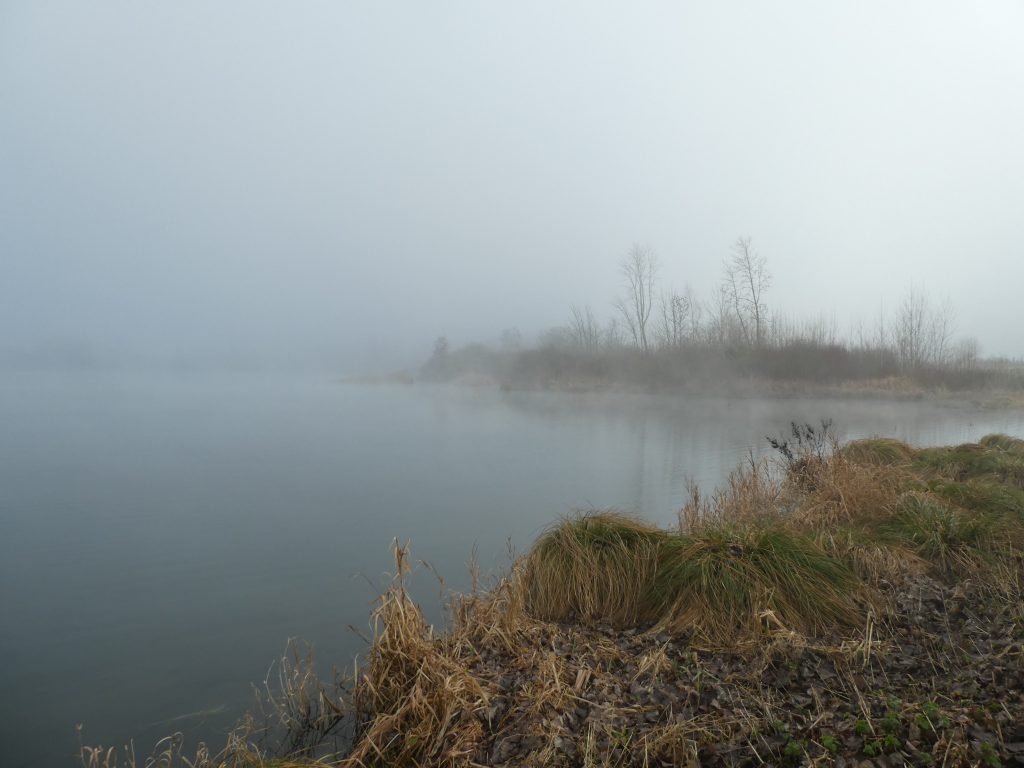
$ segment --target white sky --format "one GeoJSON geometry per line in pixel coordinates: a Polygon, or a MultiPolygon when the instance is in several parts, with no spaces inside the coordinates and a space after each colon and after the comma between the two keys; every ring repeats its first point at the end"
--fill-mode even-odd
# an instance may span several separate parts
{"type": "Polygon", "coordinates": [[[569,303],[588,304],[605,317],[619,290],[618,262],[635,240],[655,246],[665,285],[709,295],[735,238],[749,234],[775,277],[768,303],[790,315],[834,314],[842,330],[859,318],[870,322],[913,284],[955,304],[959,334],[977,336],[988,354],[1024,355],[1024,231],[1024,5],[1017,2],[704,2],[700,3],[496,2],[48,2],[0,3],[0,351],[69,340],[160,356],[246,355],[287,361],[330,357],[367,365],[422,359],[442,331],[456,344],[495,338],[502,328],[517,326],[528,336],[567,319],[569,303]]]}

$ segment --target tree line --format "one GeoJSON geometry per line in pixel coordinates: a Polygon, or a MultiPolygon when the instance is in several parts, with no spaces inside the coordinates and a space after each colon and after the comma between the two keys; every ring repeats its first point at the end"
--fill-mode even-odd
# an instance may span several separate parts
{"type": "Polygon", "coordinates": [[[700,300],[688,286],[682,293],[660,287],[658,260],[652,247],[634,244],[619,264],[623,291],[612,307],[612,315],[602,324],[590,306],[571,305],[567,325],[548,331],[541,343],[596,353],[629,347],[648,353],[704,346],[737,349],[768,349],[797,344],[816,346],[842,346],[888,353],[905,371],[922,366],[954,365],[971,368],[979,361],[980,347],[973,338],[955,342],[955,313],[949,301],[935,303],[921,288],[908,288],[891,317],[880,316],[871,330],[860,324],[844,339],[834,322],[823,318],[795,320],[770,308],[768,298],[773,278],[765,258],[754,250],[751,237],[738,238],[723,263],[721,279],[709,299],[700,300]]]}
{"type": "Polygon", "coordinates": [[[526,345],[517,329],[503,332],[499,345],[472,344],[453,350],[441,336],[420,375],[439,380],[480,375],[510,388],[674,387],[717,390],[723,385],[747,386],[752,382],[802,382],[825,385],[866,382],[866,386],[903,386],[907,380],[919,387],[943,387],[953,390],[1024,387],[1024,367],[1009,361],[981,360],[979,343],[972,339],[956,340],[955,314],[950,301],[936,302],[921,288],[910,287],[890,313],[880,312],[871,324],[860,323],[841,334],[834,316],[794,317],[771,304],[774,279],[767,260],[756,250],[750,237],[738,238],[722,261],[720,277],[707,296],[700,297],[687,285],[681,292],[662,283],[657,256],[651,247],[635,243],[619,261],[620,287],[617,298],[599,314],[589,305],[571,304],[565,324],[542,333],[536,345],[526,345]]]}

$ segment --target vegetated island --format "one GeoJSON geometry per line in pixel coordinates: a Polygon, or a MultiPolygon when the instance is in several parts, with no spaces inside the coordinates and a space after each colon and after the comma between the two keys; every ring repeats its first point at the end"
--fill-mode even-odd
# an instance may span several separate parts
{"type": "Polygon", "coordinates": [[[509,390],[543,390],[586,392],[610,390],[673,391],[759,396],[813,395],[902,399],[932,397],[999,407],[1024,407],[1024,361],[984,356],[977,339],[957,337],[953,304],[933,301],[921,288],[910,288],[889,312],[880,311],[870,324],[858,322],[842,332],[834,316],[799,317],[790,309],[769,306],[773,278],[765,259],[755,251],[750,238],[740,238],[723,264],[721,280],[707,299],[700,299],[688,285],[682,292],[659,282],[659,263],[651,247],[635,245],[620,262],[621,295],[604,313],[588,306],[570,305],[566,322],[541,334],[535,343],[526,343],[517,328],[506,329],[494,344],[472,343],[456,347],[443,335],[436,339],[432,353],[415,378],[420,380],[496,386],[509,390]]]}
{"type": "MultiPolygon", "coordinates": [[[[354,674],[328,685],[318,681],[302,655],[284,660],[262,722],[250,716],[217,755],[203,748],[185,763],[178,738],[164,742],[155,765],[285,768],[296,766],[652,766],[833,765],[1010,766],[1024,762],[1024,440],[997,434],[954,447],[915,448],[890,438],[861,440],[839,446],[824,428],[794,425],[790,436],[772,441],[781,458],[777,464],[751,461],[710,498],[693,489],[675,530],[664,530],[615,512],[583,513],[554,525],[496,584],[451,599],[449,627],[436,633],[405,589],[411,562],[406,548],[396,546],[396,577],[375,608],[369,656],[354,674]]],[[[115,764],[117,752],[82,748],[82,763],[93,768],[115,764]]]]}

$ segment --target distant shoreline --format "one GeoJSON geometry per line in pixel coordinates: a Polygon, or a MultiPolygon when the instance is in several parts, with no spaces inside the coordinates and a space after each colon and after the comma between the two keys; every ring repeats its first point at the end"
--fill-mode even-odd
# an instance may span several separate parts
{"type": "Polygon", "coordinates": [[[999,410],[1024,409],[1024,390],[998,389],[951,390],[940,387],[928,388],[916,384],[908,377],[890,377],[885,379],[853,381],[834,384],[823,384],[798,381],[730,380],[714,387],[680,383],[643,386],[604,379],[563,378],[532,385],[514,385],[503,382],[491,374],[476,372],[467,372],[446,380],[438,380],[417,375],[407,370],[380,374],[354,374],[335,379],[341,385],[409,387],[423,385],[471,389],[491,389],[509,392],[545,392],[565,394],[671,394],[701,396],[718,396],[749,399],[788,399],[807,398],[893,402],[930,402],[955,406],[999,410]]]}

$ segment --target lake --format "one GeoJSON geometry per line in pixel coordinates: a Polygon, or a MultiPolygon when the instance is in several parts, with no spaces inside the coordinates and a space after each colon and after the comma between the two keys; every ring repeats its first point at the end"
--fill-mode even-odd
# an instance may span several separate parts
{"type": "MultiPolygon", "coordinates": [[[[666,395],[510,393],[482,389],[353,386],[314,377],[214,376],[6,375],[0,382],[0,701],[0,732],[5,766],[73,765],[76,723],[84,723],[86,743],[115,744],[134,738],[140,754],[159,736],[178,730],[216,741],[251,702],[251,684],[261,682],[291,636],[312,641],[322,664],[346,666],[364,645],[348,624],[364,630],[371,605],[387,578],[392,538],[411,541],[413,558],[428,560],[453,588],[465,587],[472,552],[487,571],[504,567],[509,546],[521,552],[555,519],[582,507],[619,508],[670,526],[684,500],[689,477],[709,491],[751,452],[766,452],[765,436],[785,432],[790,422],[832,418],[841,438],[885,435],[923,444],[963,442],[996,430],[1024,436],[1024,414],[906,402],[692,398],[666,395]]],[[[439,584],[424,568],[414,577],[415,593],[431,617],[439,616],[439,584]]]]}

